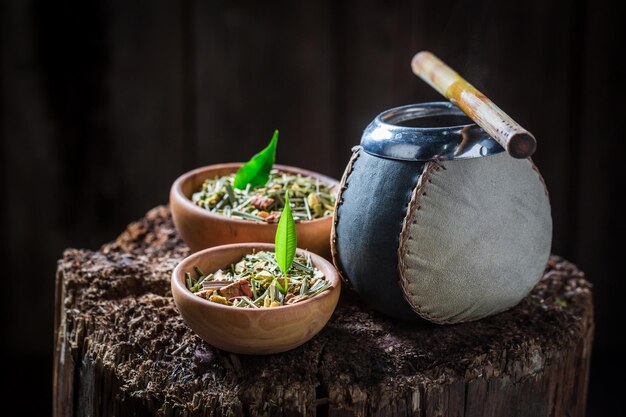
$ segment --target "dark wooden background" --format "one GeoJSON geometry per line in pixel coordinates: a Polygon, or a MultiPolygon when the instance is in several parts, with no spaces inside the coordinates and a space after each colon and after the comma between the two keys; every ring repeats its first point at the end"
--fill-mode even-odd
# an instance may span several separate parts
{"type": "Polygon", "coordinates": [[[340,177],[352,146],[359,142],[361,131],[378,112],[402,104],[441,99],[410,72],[411,55],[422,49],[433,50],[538,137],[539,145],[535,158],[550,189],[554,223],[554,251],[581,265],[594,285],[597,317],[597,332],[592,370],[590,415],[603,415],[617,407],[622,362],[625,288],[622,265],[624,230],[624,102],[624,8],[605,0],[528,0],[516,3],[493,0],[470,1],[376,0],[290,2],[239,0],[66,1],[6,0],[1,3],[1,209],[3,349],[21,371],[10,375],[13,398],[28,398],[23,406],[33,412],[48,412],[50,405],[54,264],[66,246],[97,248],[150,208],[166,202],[169,185],[181,172],[204,164],[245,159],[266,143],[275,127],[282,131],[277,161],[340,177]]]}

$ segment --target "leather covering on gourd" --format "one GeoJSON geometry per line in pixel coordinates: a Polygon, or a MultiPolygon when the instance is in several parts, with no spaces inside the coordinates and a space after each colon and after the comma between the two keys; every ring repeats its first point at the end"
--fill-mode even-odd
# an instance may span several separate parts
{"type": "Polygon", "coordinates": [[[436,323],[455,323],[479,319],[509,309],[524,298],[541,277],[550,252],[552,229],[549,200],[543,179],[530,159],[515,159],[504,153],[483,157],[436,162],[404,161],[373,156],[356,147],[344,174],[334,220],[332,247],[334,261],[347,283],[372,307],[392,317],[403,319],[424,318],[436,323]]]}

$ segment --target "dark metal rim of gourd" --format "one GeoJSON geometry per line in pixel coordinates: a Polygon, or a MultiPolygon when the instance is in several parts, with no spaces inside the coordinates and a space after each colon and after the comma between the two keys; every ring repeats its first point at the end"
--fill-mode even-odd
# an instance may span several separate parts
{"type": "Polygon", "coordinates": [[[492,138],[457,107],[449,102],[428,102],[407,105],[390,109],[379,114],[366,128],[361,139],[361,145],[364,151],[375,156],[399,160],[418,161],[468,159],[493,155],[503,152],[504,148],[492,138]]]}

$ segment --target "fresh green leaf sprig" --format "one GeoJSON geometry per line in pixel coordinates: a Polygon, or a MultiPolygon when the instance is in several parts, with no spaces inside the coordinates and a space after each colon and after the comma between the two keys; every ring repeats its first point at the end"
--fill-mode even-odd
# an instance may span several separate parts
{"type": "Polygon", "coordinates": [[[219,270],[212,274],[206,275],[196,266],[195,271],[198,277],[195,281],[190,273],[186,273],[187,288],[200,297],[217,303],[247,308],[274,307],[291,304],[313,297],[332,287],[330,281],[326,280],[323,274],[313,266],[310,257],[296,256],[297,244],[296,224],[292,214],[288,190],[285,194],[285,206],[280,217],[275,236],[275,250],[273,255],[269,252],[260,252],[247,255],[240,261],[231,265],[227,271],[219,270]],[[282,275],[282,284],[278,278],[282,275]],[[291,272],[291,278],[287,276],[291,272]]]}
{"type": "Polygon", "coordinates": [[[185,274],[187,288],[197,296],[212,302],[242,308],[269,308],[298,303],[316,296],[331,288],[333,284],[313,265],[310,254],[296,255],[289,273],[286,295],[282,293],[276,283],[283,282],[284,277],[277,263],[275,253],[267,251],[260,251],[246,254],[238,261],[225,268],[205,275],[197,266],[185,274]]]}
{"type": "Polygon", "coordinates": [[[288,278],[287,273],[291,267],[296,254],[297,241],[296,226],[291,210],[289,199],[289,192],[285,193],[285,205],[280,218],[275,236],[275,255],[277,263],[284,277],[284,287],[274,278],[279,289],[284,294],[288,291],[288,278]]]}
{"type": "Polygon", "coordinates": [[[264,185],[268,182],[270,173],[271,170],[275,161],[276,150],[279,131],[276,129],[268,146],[258,153],[256,154],[237,171],[233,185],[235,188],[243,190],[250,184],[251,187],[264,185]]]}
{"type": "Polygon", "coordinates": [[[269,223],[277,223],[284,204],[284,193],[290,192],[293,204],[293,216],[295,221],[312,220],[332,215],[336,200],[336,188],[331,184],[327,184],[314,177],[286,172],[282,172],[273,168],[279,131],[276,130],[267,146],[239,168],[238,172],[212,178],[207,178],[200,189],[192,194],[191,199],[194,204],[209,211],[230,217],[269,223]]]}

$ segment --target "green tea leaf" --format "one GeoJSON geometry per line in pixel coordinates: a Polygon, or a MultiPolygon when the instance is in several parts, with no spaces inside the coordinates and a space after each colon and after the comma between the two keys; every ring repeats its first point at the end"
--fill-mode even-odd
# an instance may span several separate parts
{"type": "Polygon", "coordinates": [[[252,186],[262,186],[266,184],[269,178],[269,174],[274,164],[278,137],[279,132],[276,129],[271,140],[267,147],[255,155],[237,171],[234,181],[233,186],[238,189],[245,189],[248,183],[252,186]]]}
{"type": "Polygon", "coordinates": [[[279,267],[285,277],[287,277],[287,272],[291,267],[295,256],[297,243],[296,232],[296,226],[294,221],[289,203],[288,192],[285,195],[285,206],[283,210],[279,221],[275,238],[275,256],[279,267]]]}

